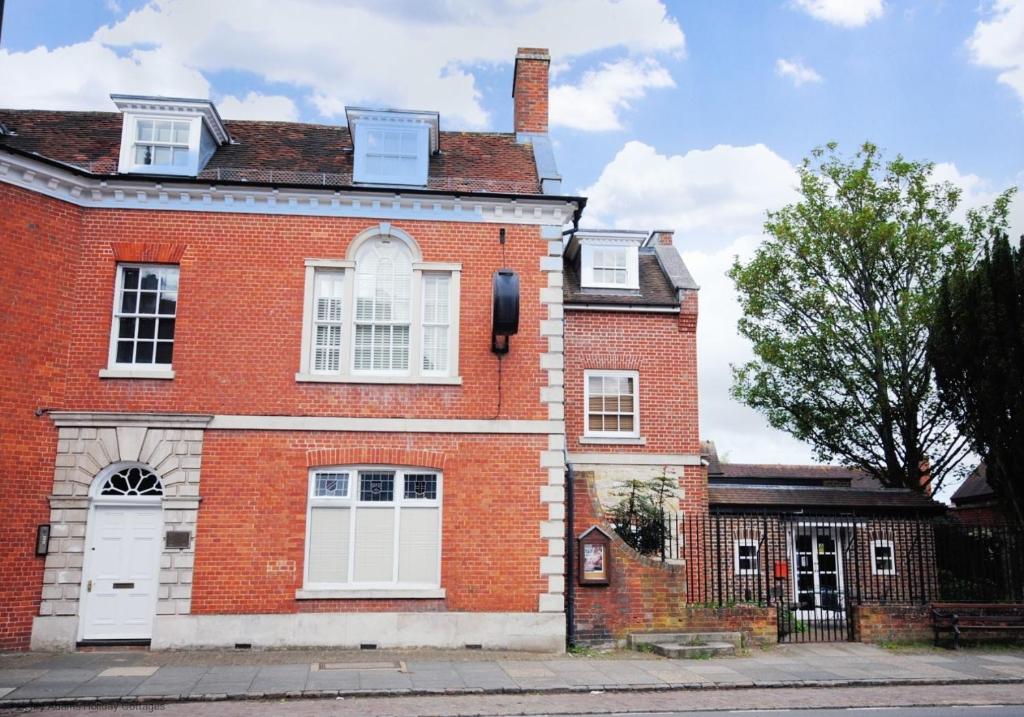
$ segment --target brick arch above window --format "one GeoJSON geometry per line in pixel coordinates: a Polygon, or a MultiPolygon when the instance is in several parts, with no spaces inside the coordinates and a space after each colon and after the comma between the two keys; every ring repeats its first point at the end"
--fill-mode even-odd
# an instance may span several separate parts
{"type": "Polygon", "coordinates": [[[137,262],[167,264],[179,264],[187,249],[187,244],[167,243],[122,242],[124,243],[112,243],[111,248],[116,262],[137,262]]]}
{"type": "Polygon", "coordinates": [[[310,468],[322,466],[349,465],[379,465],[412,466],[443,470],[449,455],[439,451],[415,450],[396,448],[379,448],[354,447],[348,448],[317,449],[306,451],[306,465],[310,468]]]}
{"type": "Polygon", "coordinates": [[[643,358],[640,354],[618,353],[609,353],[593,352],[588,354],[585,360],[585,368],[589,370],[630,370],[639,371],[643,362],[643,358]]]}

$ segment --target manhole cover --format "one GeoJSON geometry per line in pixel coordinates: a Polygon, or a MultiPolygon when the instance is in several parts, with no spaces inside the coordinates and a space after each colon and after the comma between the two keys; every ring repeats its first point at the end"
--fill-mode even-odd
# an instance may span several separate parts
{"type": "Polygon", "coordinates": [[[351,671],[362,670],[394,671],[399,672],[405,672],[405,666],[403,662],[399,661],[380,661],[378,662],[324,662],[314,663],[312,667],[312,671],[326,671],[347,670],[351,671]]]}

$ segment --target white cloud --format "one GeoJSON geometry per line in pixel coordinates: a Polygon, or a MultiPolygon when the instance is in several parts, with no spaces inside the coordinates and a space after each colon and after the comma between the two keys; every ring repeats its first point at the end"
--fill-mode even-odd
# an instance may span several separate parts
{"type": "Polygon", "coordinates": [[[775,209],[798,199],[795,167],[762,144],[740,147],[720,145],[708,150],[694,150],[682,155],[667,156],[640,142],[628,142],[603,171],[596,183],[580,192],[589,197],[586,225],[619,226],[629,228],[676,228],[676,242],[701,289],[698,337],[701,437],[716,441],[717,448],[732,461],[805,462],[813,460],[811,449],[786,434],[769,428],[760,414],[730,399],[731,363],[739,364],[752,357],[750,344],[735,331],[740,309],[732,282],[726,275],[735,255],[748,259],[763,238],[762,229],[766,209],[775,209]]]}
{"type": "Polygon", "coordinates": [[[0,54],[0,105],[109,109],[109,91],[208,96],[210,88],[203,76],[230,70],[251,73],[263,81],[292,87],[327,117],[340,116],[345,105],[361,103],[440,110],[445,126],[485,127],[492,121],[482,106],[474,71],[499,64],[509,68],[518,45],[548,47],[557,65],[594,52],[623,47],[640,56],[684,50],[684,33],[659,0],[636,0],[627,4],[610,0],[510,0],[492,3],[458,0],[432,5],[415,0],[392,0],[363,4],[330,0],[219,0],[156,0],[97,30],[89,41],[62,48],[0,54]],[[566,32],[583,17],[587,19],[586,32],[566,32]]]}
{"type": "Polygon", "coordinates": [[[674,227],[683,247],[722,246],[740,235],[760,235],[766,209],[778,207],[796,199],[797,174],[789,163],[762,144],[740,147],[720,144],[709,150],[693,150],[683,155],[662,156],[653,147],[637,141],[629,141],[616,155],[593,185],[579,191],[588,198],[587,224],[609,226],[619,223],[645,228],[674,227]]]}
{"type": "Polygon", "coordinates": [[[188,67],[160,50],[132,50],[124,57],[97,43],[87,42],[49,50],[43,46],[26,52],[0,51],[0,107],[66,110],[114,110],[109,97],[110,93],[161,94],[169,96],[208,97],[210,84],[201,73],[188,67]]]}
{"type": "Polygon", "coordinates": [[[1024,0],[996,0],[990,18],[977,24],[968,44],[972,59],[976,64],[1001,70],[998,80],[1012,88],[1024,101],[1024,0]]]}
{"type": "Polygon", "coordinates": [[[884,5],[883,0],[793,0],[795,6],[817,19],[832,24],[844,27],[859,27],[882,16],[884,12],[884,5]]]}
{"type": "Polygon", "coordinates": [[[975,174],[963,173],[952,163],[935,163],[931,179],[935,183],[948,181],[961,189],[961,202],[953,217],[957,222],[965,222],[968,210],[991,205],[1000,193],[1012,185],[1019,188],[1009,213],[1009,236],[1014,239],[1024,233],[1024,173],[1018,176],[1012,183],[998,186],[992,182],[975,174]]]}
{"type": "Polygon", "coordinates": [[[814,69],[802,63],[800,60],[779,58],[776,62],[776,73],[778,76],[790,79],[797,88],[807,83],[820,83],[824,80],[814,69]]]}
{"type": "Polygon", "coordinates": [[[557,85],[552,88],[550,99],[550,120],[552,125],[560,125],[588,131],[603,131],[622,129],[620,112],[629,109],[634,101],[644,97],[648,89],[674,87],[674,82],[668,71],[653,59],[637,60],[626,58],[613,63],[604,63],[600,68],[586,71],[577,85],[557,85]]]}
{"type": "Polygon", "coordinates": [[[297,106],[290,98],[280,95],[266,95],[256,92],[249,92],[243,99],[230,95],[223,97],[217,104],[218,111],[225,119],[297,121],[299,115],[297,106]]]}

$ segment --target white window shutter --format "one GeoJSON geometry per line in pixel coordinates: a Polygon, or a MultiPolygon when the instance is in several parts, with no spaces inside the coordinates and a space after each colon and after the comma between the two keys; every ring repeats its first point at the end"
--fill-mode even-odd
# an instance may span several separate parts
{"type": "Polygon", "coordinates": [[[321,271],[316,273],[314,297],[313,336],[313,371],[321,373],[337,373],[341,366],[341,342],[342,338],[344,273],[337,271],[321,271]]]}
{"type": "Polygon", "coordinates": [[[335,508],[313,507],[310,511],[308,582],[313,583],[347,583],[349,550],[350,520],[351,511],[347,508],[335,508]]]}
{"type": "Polygon", "coordinates": [[[427,508],[403,508],[401,516],[399,566],[398,582],[430,584],[439,584],[438,568],[439,564],[439,510],[435,507],[427,508]]]}
{"type": "Polygon", "coordinates": [[[373,508],[362,506],[357,511],[355,531],[354,581],[361,583],[393,582],[395,512],[393,507],[381,508],[373,508]]]}

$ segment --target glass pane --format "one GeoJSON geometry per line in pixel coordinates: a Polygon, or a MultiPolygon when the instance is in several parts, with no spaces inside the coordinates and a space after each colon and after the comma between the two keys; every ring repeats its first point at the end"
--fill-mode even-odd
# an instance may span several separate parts
{"type": "Polygon", "coordinates": [[[409,326],[395,326],[392,331],[391,369],[396,370],[406,370],[408,366],[409,340],[409,326]]]}
{"type": "Polygon", "coordinates": [[[121,313],[135,313],[137,306],[137,293],[133,291],[126,291],[122,293],[121,313]]]}
{"type": "Polygon", "coordinates": [[[389,502],[394,500],[394,484],[395,474],[391,472],[365,472],[360,474],[360,500],[368,502],[389,502]]]}
{"type": "Polygon", "coordinates": [[[134,345],[133,341],[117,341],[116,363],[133,363],[133,349],[134,345]]]}
{"type": "Polygon", "coordinates": [[[150,341],[139,341],[136,345],[136,352],[135,363],[153,363],[154,346],[154,342],[150,341]]]}
{"type": "Polygon", "coordinates": [[[167,316],[171,316],[175,315],[176,309],[176,300],[177,296],[176,292],[165,292],[160,294],[159,307],[159,314],[167,316]]]}
{"type": "Polygon", "coordinates": [[[178,287],[178,269],[174,268],[168,268],[160,271],[159,276],[159,289],[166,291],[176,291],[178,287]]]}
{"type": "Polygon", "coordinates": [[[588,423],[590,431],[599,431],[603,430],[603,426],[602,417],[596,414],[591,414],[589,417],[589,423],[588,423]]]}
{"type": "Polygon", "coordinates": [[[172,362],[173,343],[169,341],[161,341],[157,343],[156,356],[156,363],[161,364],[171,364],[172,362]]]}
{"type": "Polygon", "coordinates": [[[140,292],[140,298],[139,313],[146,314],[155,314],[157,305],[157,292],[140,292]]]}
{"type": "Polygon", "coordinates": [[[150,165],[152,162],[152,148],[147,145],[136,145],[135,150],[135,164],[140,165],[150,165]]]}
{"type": "Polygon", "coordinates": [[[174,122],[174,142],[178,144],[188,144],[189,140],[189,123],[183,122],[174,122]]]}
{"type": "Polygon", "coordinates": [[[145,290],[155,290],[158,288],[159,280],[159,276],[156,270],[150,269],[141,269],[141,288],[145,290]]]}
{"type": "Polygon", "coordinates": [[[155,337],[156,319],[138,319],[138,338],[151,339],[155,337]]]}
{"type": "Polygon", "coordinates": [[[119,320],[118,338],[125,339],[135,339],[135,323],[137,321],[133,318],[123,318],[119,320]]]}
{"type": "Polygon", "coordinates": [[[588,379],[589,390],[591,395],[592,396],[600,394],[602,389],[602,378],[599,376],[590,376],[588,379]]]}
{"type": "Polygon", "coordinates": [[[169,166],[171,163],[171,148],[167,147],[157,146],[153,148],[153,160],[152,164],[159,166],[169,166]]]}
{"type": "Polygon", "coordinates": [[[122,284],[124,289],[136,289],[138,286],[140,271],[138,268],[130,267],[123,268],[123,275],[122,273],[123,280],[122,284]]]}
{"type": "Polygon", "coordinates": [[[174,148],[172,151],[172,164],[176,167],[184,167],[188,165],[189,153],[188,148],[174,148]]]}
{"type": "Polygon", "coordinates": [[[174,338],[175,319],[159,319],[158,334],[158,339],[170,340],[174,338]]]}
{"type": "Polygon", "coordinates": [[[162,142],[170,142],[172,138],[171,132],[172,130],[172,123],[169,121],[158,121],[156,124],[156,140],[162,142]]]}
{"type": "Polygon", "coordinates": [[[332,497],[348,497],[349,474],[345,473],[316,473],[315,495],[321,497],[325,496],[332,497]]]}
{"type": "Polygon", "coordinates": [[[137,139],[143,141],[151,141],[153,138],[153,122],[149,120],[139,120],[136,125],[137,129],[137,139]]]}
{"type": "Polygon", "coordinates": [[[404,479],[404,499],[420,499],[435,500],[437,497],[437,476],[434,474],[407,474],[404,479]]]}
{"type": "Polygon", "coordinates": [[[632,432],[634,429],[634,420],[632,415],[623,415],[619,417],[619,430],[626,432],[632,432]]]}

